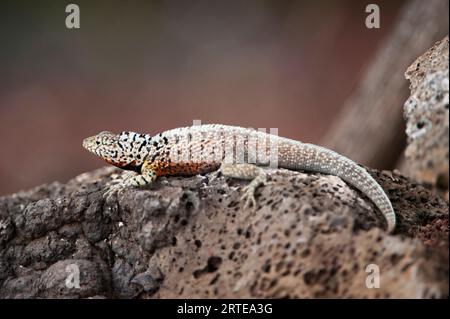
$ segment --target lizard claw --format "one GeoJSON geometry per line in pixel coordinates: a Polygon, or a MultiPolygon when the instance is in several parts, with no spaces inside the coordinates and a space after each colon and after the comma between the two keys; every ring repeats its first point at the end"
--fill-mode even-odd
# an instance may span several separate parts
{"type": "Polygon", "coordinates": [[[255,211],[257,207],[257,203],[254,195],[257,188],[266,184],[267,182],[267,178],[265,174],[260,174],[255,178],[246,186],[242,189],[243,193],[242,197],[241,195],[241,200],[244,201],[244,209],[249,209],[251,206],[255,211]]]}
{"type": "Polygon", "coordinates": [[[111,199],[111,198],[115,196],[119,196],[122,194],[126,187],[126,180],[137,174],[133,172],[125,172],[119,177],[114,178],[106,184],[107,190],[103,195],[103,196],[107,201],[111,199]]]}
{"type": "Polygon", "coordinates": [[[241,195],[241,200],[244,201],[244,209],[248,209],[251,207],[254,209],[258,208],[257,207],[257,203],[254,194],[257,187],[255,184],[250,183],[250,184],[246,186],[242,189],[243,193],[242,197],[241,195]]]}
{"type": "Polygon", "coordinates": [[[120,183],[110,184],[106,192],[104,192],[103,197],[104,198],[108,201],[113,197],[115,196],[119,196],[123,191],[125,189],[120,183]]]}

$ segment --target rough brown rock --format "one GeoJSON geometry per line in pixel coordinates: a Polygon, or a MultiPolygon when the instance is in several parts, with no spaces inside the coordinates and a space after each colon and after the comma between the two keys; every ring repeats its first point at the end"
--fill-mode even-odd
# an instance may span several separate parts
{"type": "Polygon", "coordinates": [[[448,37],[438,42],[429,50],[415,61],[406,71],[406,78],[410,80],[411,95],[406,102],[404,108],[404,114],[407,124],[408,145],[405,154],[408,175],[421,182],[428,183],[448,198],[449,180],[449,41],[448,37]]]}
{"type": "Polygon", "coordinates": [[[390,169],[395,168],[404,151],[406,140],[404,132],[404,121],[401,106],[409,95],[408,89],[403,74],[412,61],[430,47],[436,40],[441,39],[448,33],[449,25],[449,1],[443,0],[413,0],[405,2],[389,35],[384,38],[367,67],[357,85],[328,129],[320,144],[350,158],[359,163],[375,168],[390,169]]]}
{"type": "Polygon", "coordinates": [[[398,215],[398,227],[395,235],[387,235],[384,230],[384,221],[372,203],[337,177],[284,170],[269,170],[269,183],[257,191],[259,207],[256,211],[244,211],[239,200],[241,187],[248,182],[228,179],[216,172],[200,176],[161,178],[149,189],[129,189],[117,198],[107,202],[101,197],[105,186],[115,169],[104,168],[77,177],[65,184],[55,182],[9,196],[0,198],[0,298],[56,297],[61,298],[115,298],[275,297],[393,297],[448,297],[448,204],[425,188],[396,173],[371,171],[387,192],[398,215]],[[365,267],[376,263],[381,273],[380,289],[368,289],[365,284],[368,274],[365,267]],[[76,265],[80,270],[80,288],[66,288],[67,267],[76,265]]]}

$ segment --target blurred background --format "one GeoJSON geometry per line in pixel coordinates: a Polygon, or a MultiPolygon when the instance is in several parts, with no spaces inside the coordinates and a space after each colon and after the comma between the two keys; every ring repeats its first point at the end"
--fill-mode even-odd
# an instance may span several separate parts
{"type": "Polygon", "coordinates": [[[279,135],[314,143],[319,142],[351,93],[382,40],[388,35],[405,1],[376,0],[381,9],[381,29],[366,29],[365,24],[367,1],[274,1],[265,0],[219,1],[75,1],[81,12],[81,29],[68,30],[65,25],[65,1],[0,1],[0,196],[55,180],[64,182],[78,174],[106,165],[81,147],[82,139],[103,130],[117,131],[128,130],[153,134],[176,127],[191,125],[193,120],[258,128],[279,128],[279,135]]]}

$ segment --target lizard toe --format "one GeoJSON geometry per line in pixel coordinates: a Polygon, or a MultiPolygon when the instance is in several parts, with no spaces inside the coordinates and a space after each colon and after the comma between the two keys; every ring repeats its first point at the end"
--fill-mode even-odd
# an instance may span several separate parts
{"type": "Polygon", "coordinates": [[[114,185],[110,185],[107,190],[103,193],[103,198],[107,199],[105,200],[109,200],[113,197],[119,194],[123,189],[124,188],[119,185],[121,184],[116,184],[114,185]]]}
{"type": "Polygon", "coordinates": [[[246,189],[244,189],[244,193],[241,197],[241,200],[244,201],[244,205],[243,207],[244,209],[248,209],[251,208],[256,209],[257,205],[254,195],[254,188],[250,187],[246,187],[246,189]]]}

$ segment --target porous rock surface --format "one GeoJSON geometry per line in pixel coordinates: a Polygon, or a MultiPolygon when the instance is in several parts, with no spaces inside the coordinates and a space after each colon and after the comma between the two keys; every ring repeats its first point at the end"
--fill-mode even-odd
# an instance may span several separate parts
{"type": "Polygon", "coordinates": [[[448,36],[442,40],[438,42],[429,50],[417,59],[407,70],[405,74],[406,78],[410,80],[411,95],[404,105],[404,114],[407,124],[408,145],[405,153],[408,175],[421,182],[428,183],[437,191],[444,195],[448,201],[449,178],[449,40],[448,36]]]}
{"type": "Polygon", "coordinates": [[[197,298],[286,297],[295,298],[338,297],[444,298],[448,296],[448,204],[425,188],[394,172],[370,171],[383,187],[391,199],[398,216],[398,227],[394,235],[386,235],[384,219],[369,200],[335,176],[283,170],[268,170],[269,182],[257,191],[258,209],[244,211],[240,199],[242,187],[249,182],[225,178],[218,171],[200,176],[160,178],[148,189],[129,189],[116,198],[105,201],[102,196],[106,184],[118,171],[113,168],[103,168],[96,171],[83,174],[64,184],[56,182],[0,198],[0,298],[197,298]],[[79,286],[66,285],[73,268],[79,270],[79,286]],[[371,288],[377,281],[372,278],[379,271],[379,288],[371,288]]]}

